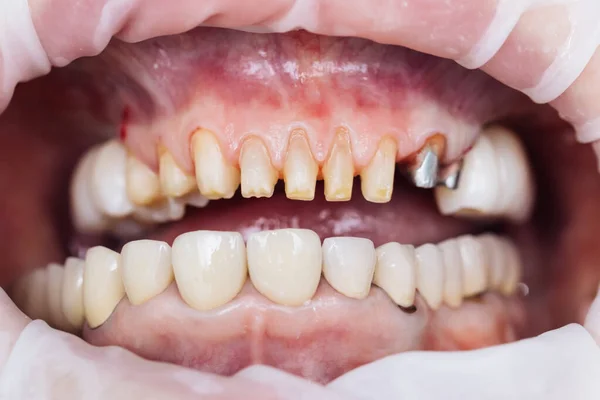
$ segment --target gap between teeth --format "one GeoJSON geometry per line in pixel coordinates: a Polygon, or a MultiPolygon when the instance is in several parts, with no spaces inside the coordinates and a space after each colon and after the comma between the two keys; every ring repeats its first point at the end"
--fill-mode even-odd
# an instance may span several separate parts
{"type": "Polygon", "coordinates": [[[322,275],[335,290],[346,296],[358,299],[368,297],[372,284],[382,288],[397,305],[407,307],[414,305],[417,291],[434,311],[443,305],[459,307],[464,299],[488,291],[496,291],[506,295],[514,294],[521,276],[522,267],[516,247],[508,239],[492,234],[462,236],[436,244],[425,244],[418,247],[391,242],[375,248],[370,240],[356,237],[331,237],[322,242],[314,231],[303,229],[283,229],[253,233],[245,244],[238,232],[197,231],[185,233],[176,238],[172,247],[162,241],[138,240],[127,243],[120,254],[102,246],[88,249],[85,260],[69,257],[63,266],[55,264],[34,271],[18,280],[12,293],[15,303],[31,318],[43,319],[56,328],[71,332],[81,331],[85,320],[91,328],[102,326],[125,295],[133,305],[142,304],[160,294],[175,281],[183,299],[190,307],[201,311],[214,309],[224,305],[236,297],[248,279],[261,294],[275,303],[290,306],[298,306],[310,301],[316,291],[322,275]]]}

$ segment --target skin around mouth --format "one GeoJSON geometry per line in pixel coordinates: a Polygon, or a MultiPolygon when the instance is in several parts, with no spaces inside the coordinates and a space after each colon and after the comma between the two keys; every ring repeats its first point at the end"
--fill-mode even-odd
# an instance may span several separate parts
{"type": "MultiPolygon", "coordinates": [[[[96,345],[118,344],[148,358],[228,375],[252,363],[270,364],[323,383],[355,367],[390,354],[411,350],[463,350],[507,342],[582,318],[599,279],[593,228],[587,222],[596,215],[593,199],[600,195],[591,150],[567,140],[573,133],[549,108],[535,106],[480,74],[452,68],[449,74],[445,62],[407,51],[347,39],[321,39],[302,33],[277,38],[203,29],[189,34],[132,45],[115,44],[104,54],[23,86],[1,121],[5,134],[0,139],[4,160],[15,161],[28,153],[31,160],[17,176],[4,167],[0,183],[6,189],[2,248],[5,257],[0,278],[4,287],[31,268],[64,259],[66,238],[74,236],[67,226],[64,199],[69,170],[88,144],[119,134],[126,114],[125,142],[131,151],[152,168],[158,169],[156,145],[162,143],[186,172],[193,172],[188,139],[199,118],[205,118],[225,149],[226,159],[238,162],[241,139],[252,127],[272,137],[266,146],[276,167],[282,163],[284,129],[273,132],[273,126],[288,127],[311,116],[322,123],[315,129],[330,132],[341,123],[335,111],[347,108],[366,114],[354,139],[365,147],[353,162],[362,167],[372,158],[381,134],[368,128],[401,116],[406,124],[395,133],[407,156],[418,150],[431,127],[408,124],[407,109],[416,112],[430,106],[449,111],[453,126],[472,127],[473,133],[466,138],[448,131],[450,161],[465,152],[479,125],[498,120],[520,133],[526,142],[540,191],[533,219],[526,225],[493,226],[515,239],[524,260],[524,278],[530,294],[523,299],[490,293],[466,300],[460,308],[431,310],[418,295],[415,312],[398,308],[381,289],[373,288],[367,298],[360,300],[345,298],[322,280],[312,303],[298,307],[281,306],[268,301],[247,283],[235,300],[216,310],[201,312],[188,308],[173,285],[147,303],[135,307],[124,298],[104,326],[84,329],[83,338],[96,345]],[[254,65],[244,52],[221,48],[224,41],[257,48],[279,49],[259,66],[259,72],[288,65],[296,54],[299,76],[306,76],[315,60],[328,60],[338,68],[379,63],[379,70],[356,74],[309,77],[309,89],[291,78],[274,89],[271,81],[255,74],[232,75],[224,63],[254,65]],[[252,102],[239,114],[219,114],[221,119],[197,112],[199,104],[240,109],[252,102]],[[390,82],[385,73],[398,73],[393,61],[406,67],[404,80],[390,82]],[[423,77],[420,85],[408,85],[424,67],[438,73],[423,77]],[[356,82],[376,76],[375,84],[356,94],[356,82]],[[312,89],[321,95],[326,107],[310,98],[312,89]],[[461,86],[448,89],[455,76],[462,76],[461,86]],[[210,44],[196,47],[200,35],[210,44]],[[374,117],[382,103],[390,108],[374,117]],[[28,251],[24,243],[35,243],[35,251],[28,251]],[[338,99],[349,92],[352,103],[338,99]],[[331,54],[316,44],[335,49],[331,54]],[[400,115],[388,111],[397,108],[404,110],[400,115]],[[551,135],[559,140],[544,140],[551,135]]],[[[406,184],[397,184],[392,202],[383,205],[365,202],[355,191],[351,202],[333,205],[322,198],[300,205],[284,198],[281,189],[270,199],[217,200],[204,209],[192,211],[182,221],[158,228],[150,236],[171,243],[178,234],[198,229],[250,232],[267,228],[305,227],[315,230],[323,240],[353,217],[354,225],[341,233],[370,238],[376,246],[391,241],[414,244],[433,243],[466,233],[480,233],[486,225],[438,215],[430,192],[415,189],[406,184]],[[393,229],[397,224],[415,229],[393,229]],[[295,226],[290,215],[302,222],[295,226]],[[325,212],[328,217],[311,219],[325,212]]],[[[313,150],[319,163],[326,157],[332,137],[314,135],[313,150]]]]}

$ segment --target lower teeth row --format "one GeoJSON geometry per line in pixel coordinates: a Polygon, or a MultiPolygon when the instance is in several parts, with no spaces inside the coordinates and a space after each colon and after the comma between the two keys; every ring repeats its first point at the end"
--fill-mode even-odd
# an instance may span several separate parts
{"type": "Polygon", "coordinates": [[[34,271],[19,280],[14,287],[13,300],[29,317],[44,319],[61,330],[78,332],[86,320],[92,329],[105,323],[125,294],[133,305],[142,304],[160,294],[175,281],[183,300],[192,308],[202,311],[224,306],[238,295],[249,276],[254,287],[264,296],[275,303],[291,306],[299,306],[311,300],[317,289],[322,275],[335,290],[346,296],[358,299],[368,297],[372,284],[381,287],[398,306],[407,307],[414,305],[417,290],[431,309],[437,309],[444,303],[451,307],[459,307],[464,299],[488,291],[497,291],[506,295],[513,294],[520,279],[522,267],[517,250],[509,240],[492,234],[477,236],[466,235],[436,244],[425,244],[418,247],[391,242],[376,248],[369,239],[349,237],[331,237],[322,242],[314,231],[302,229],[283,229],[253,233],[245,244],[241,235],[235,232],[199,231],[184,233],[174,240],[172,248],[167,243],[153,240],[138,240],[127,243],[119,253],[100,246],[88,249],[85,260],[69,257],[64,266],[53,264],[34,271]]]}

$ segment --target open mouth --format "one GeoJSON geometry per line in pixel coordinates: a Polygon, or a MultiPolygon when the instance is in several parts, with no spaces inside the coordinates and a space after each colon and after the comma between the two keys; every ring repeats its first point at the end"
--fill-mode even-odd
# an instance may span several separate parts
{"type": "Polygon", "coordinates": [[[252,364],[266,365],[325,384],[358,367],[393,354],[418,350],[469,350],[512,342],[573,322],[582,323],[600,282],[595,225],[599,187],[592,148],[573,142],[573,129],[549,106],[539,105],[481,72],[468,70],[451,61],[407,49],[356,38],[336,38],[299,31],[285,34],[260,34],[213,28],[197,28],[189,32],[130,44],[114,40],[102,54],[79,61],[19,87],[8,110],[2,116],[2,183],[5,188],[2,231],[4,260],[0,281],[28,317],[41,319],[96,346],[118,345],[142,357],[230,377],[252,364]]]}

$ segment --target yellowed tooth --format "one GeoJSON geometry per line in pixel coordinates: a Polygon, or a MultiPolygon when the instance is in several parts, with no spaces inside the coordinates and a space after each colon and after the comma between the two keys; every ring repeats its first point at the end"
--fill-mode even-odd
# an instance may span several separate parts
{"type": "Polygon", "coordinates": [[[47,294],[47,299],[49,311],[49,324],[58,329],[69,332],[74,331],[74,327],[68,321],[62,310],[62,292],[64,276],[64,268],[58,264],[51,263],[47,268],[47,283],[48,287],[47,294]]]}
{"type": "Polygon", "coordinates": [[[204,129],[199,129],[192,137],[192,148],[195,165],[195,171],[198,188],[201,194],[209,199],[231,198],[235,193],[240,183],[240,170],[229,164],[222,153],[218,140],[212,132],[204,129]]]}
{"type": "Polygon", "coordinates": [[[95,328],[103,324],[110,316],[118,304],[125,295],[125,291],[121,276],[121,258],[120,254],[102,246],[97,246],[87,250],[84,271],[83,290],[84,306],[85,314],[88,324],[91,328],[95,328]]]}
{"type": "Polygon", "coordinates": [[[323,167],[323,175],[325,190],[325,196],[327,201],[346,201],[351,199],[354,173],[354,165],[351,150],[350,140],[347,131],[338,132],[334,141],[328,158],[323,167]]]}
{"type": "Polygon", "coordinates": [[[278,179],[278,173],[271,163],[269,154],[266,148],[260,139],[253,137],[244,141],[240,153],[241,185],[242,196],[246,198],[253,197],[272,197],[275,185],[278,179]]]}
{"type": "Polygon", "coordinates": [[[361,173],[361,187],[363,195],[366,200],[376,203],[385,203],[391,200],[394,183],[394,177],[397,147],[396,142],[392,138],[386,137],[380,142],[378,150],[368,166],[363,169],[361,173]]]}
{"type": "Polygon", "coordinates": [[[315,195],[315,190],[318,171],[318,166],[312,155],[308,142],[304,134],[297,133],[293,133],[290,139],[283,171],[286,195],[289,199],[300,200],[313,200],[315,195]]]}
{"type": "Polygon", "coordinates": [[[165,196],[172,197],[180,197],[194,190],[196,182],[193,176],[188,174],[178,166],[172,155],[165,149],[161,147],[159,150],[159,178],[162,192],[165,196]]]}
{"type": "Polygon", "coordinates": [[[161,193],[161,187],[158,175],[150,168],[135,157],[130,154],[127,159],[126,172],[126,181],[127,195],[132,202],[137,205],[146,205],[151,203],[160,197],[161,193]]]}
{"type": "Polygon", "coordinates": [[[66,260],[65,265],[62,291],[61,308],[66,318],[73,327],[77,330],[82,328],[84,321],[83,290],[83,285],[84,261],[77,258],[70,257],[66,260]]]}

